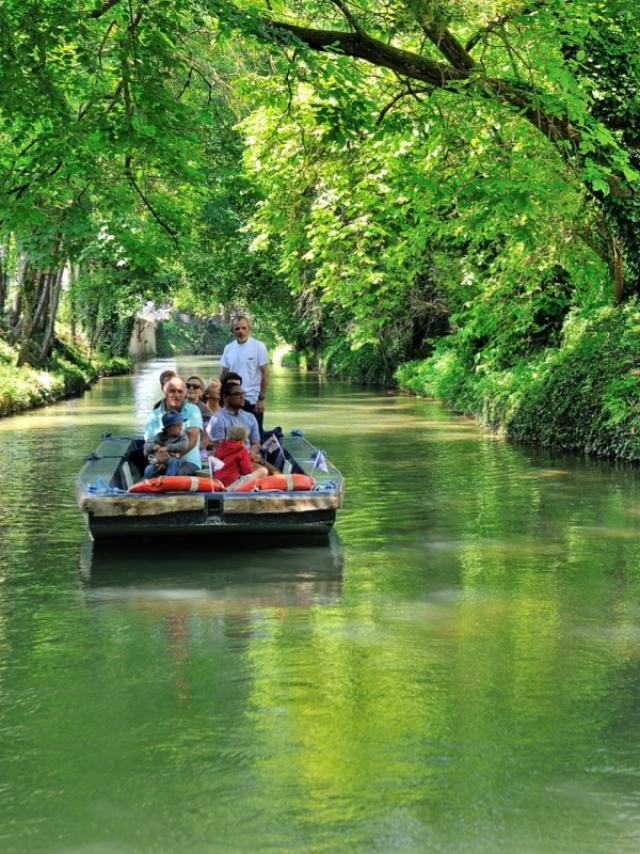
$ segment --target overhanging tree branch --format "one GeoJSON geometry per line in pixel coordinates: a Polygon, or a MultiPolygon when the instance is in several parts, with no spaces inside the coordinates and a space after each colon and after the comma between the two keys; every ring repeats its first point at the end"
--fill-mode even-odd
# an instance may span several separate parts
{"type": "Polygon", "coordinates": [[[101,6],[89,13],[88,12],[88,17],[93,19],[97,19],[101,17],[109,11],[115,5],[121,1],[119,0],[107,0],[101,6]]]}
{"type": "Polygon", "coordinates": [[[332,3],[340,10],[355,32],[361,32],[361,28],[349,9],[347,5],[340,0],[332,0],[332,3]]]}
{"type": "MultiPolygon", "coordinates": [[[[390,70],[403,78],[420,81],[441,90],[490,98],[512,108],[552,142],[558,149],[565,160],[573,159],[579,150],[583,134],[572,123],[566,111],[553,112],[546,104],[549,96],[529,83],[485,76],[467,52],[446,29],[433,29],[428,37],[432,38],[449,61],[445,64],[386,43],[363,31],[323,30],[251,15],[240,10],[231,3],[214,1],[217,11],[260,39],[282,44],[301,45],[315,51],[332,53],[353,57],[390,70]]],[[[621,179],[614,175],[606,175],[609,191],[616,196],[629,195],[621,179]]],[[[519,14],[528,14],[544,4],[544,0],[539,0],[520,10],[519,14]]],[[[588,185],[589,191],[600,199],[600,194],[588,185]]],[[[601,159],[606,162],[606,151],[601,159]]]]}
{"type": "Polygon", "coordinates": [[[450,31],[445,27],[437,24],[435,25],[426,19],[424,15],[417,15],[416,18],[424,33],[450,63],[453,67],[463,70],[469,71],[474,67],[475,62],[466,49],[450,31]]]}
{"type": "Polygon", "coordinates": [[[400,100],[406,97],[411,96],[420,101],[419,94],[428,94],[432,92],[432,88],[427,88],[413,89],[409,84],[407,88],[397,93],[381,111],[376,121],[376,126],[379,126],[384,120],[386,116],[400,100]]]}
{"type": "Polygon", "coordinates": [[[131,167],[133,162],[129,155],[125,159],[124,169],[127,180],[151,214],[154,219],[158,224],[171,238],[177,247],[179,244],[178,236],[175,230],[161,217],[137,183],[133,175],[131,167]]]}
{"type": "MultiPolygon", "coordinates": [[[[541,106],[541,95],[525,83],[514,84],[497,78],[482,77],[467,67],[455,67],[450,64],[441,63],[382,42],[361,31],[354,33],[339,31],[324,31],[266,19],[262,19],[264,30],[273,40],[281,43],[290,41],[292,37],[313,50],[331,52],[365,60],[374,65],[388,68],[400,76],[420,81],[436,88],[455,91],[474,89],[477,93],[486,97],[493,97],[515,108],[520,114],[553,142],[568,141],[575,147],[580,141],[580,134],[571,124],[566,116],[556,116],[545,111],[541,106]]],[[[447,50],[451,48],[452,42],[446,38],[447,50]]]]}
{"type": "Polygon", "coordinates": [[[388,68],[403,76],[410,77],[440,88],[446,88],[448,84],[468,79],[469,75],[468,71],[459,69],[393,46],[378,40],[361,31],[351,33],[337,30],[319,30],[267,19],[262,19],[264,30],[272,40],[281,43],[290,43],[297,40],[311,49],[319,51],[327,51],[363,59],[375,65],[388,68]]]}
{"type": "Polygon", "coordinates": [[[476,32],[466,43],[464,47],[465,51],[469,52],[487,35],[492,31],[502,26],[516,17],[529,15],[546,5],[547,0],[536,0],[536,2],[532,2],[517,10],[513,10],[507,13],[497,16],[484,27],[476,32]]]}

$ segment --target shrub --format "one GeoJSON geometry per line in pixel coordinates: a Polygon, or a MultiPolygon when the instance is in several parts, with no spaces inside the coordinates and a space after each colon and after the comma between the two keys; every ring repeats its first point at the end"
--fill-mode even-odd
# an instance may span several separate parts
{"type": "Polygon", "coordinates": [[[634,298],[621,307],[574,310],[565,320],[559,345],[513,361],[507,369],[491,341],[471,359],[463,339],[454,335],[442,341],[430,359],[403,365],[395,374],[401,386],[417,393],[440,398],[455,409],[473,413],[493,430],[502,430],[516,440],[626,459],[640,459],[640,307],[634,298]]]}
{"type": "Polygon", "coordinates": [[[66,339],[57,341],[44,369],[37,369],[28,365],[16,368],[16,351],[5,342],[0,339],[0,417],[50,403],[61,398],[81,393],[101,375],[106,373],[119,374],[128,372],[131,366],[129,360],[120,358],[106,358],[96,355],[93,360],[89,359],[86,351],[81,346],[66,339]]]}

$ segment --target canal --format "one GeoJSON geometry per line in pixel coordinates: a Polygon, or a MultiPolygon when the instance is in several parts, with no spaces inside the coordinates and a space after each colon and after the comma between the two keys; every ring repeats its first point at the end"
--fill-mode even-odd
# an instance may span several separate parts
{"type": "MultiPolygon", "coordinates": [[[[0,421],[0,847],[3,852],[440,852],[636,852],[640,847],[640,483],[637,468],[510,445],[436,403],[275,370],[267,417],[268,426],[302,427],[348,478],[345,504],[327,545],[264,547],[249,541],[238,551],[188,541],[92,549],[73,495],[73,478],[104,430],[127,436],[140,430],[159,391],[156,378],[167,360],[144,364],[134,376],[104,380],[83,398],[0,421]]],[[[210,359],[180,357],[179,369],[209,376],[219,371],[210,359]]]]}

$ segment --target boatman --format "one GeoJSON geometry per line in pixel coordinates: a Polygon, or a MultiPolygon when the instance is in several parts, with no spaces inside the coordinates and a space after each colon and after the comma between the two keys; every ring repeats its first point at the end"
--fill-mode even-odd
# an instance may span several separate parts
{"type": "MultiPolygon", "coordinates": [[[[156,434],[163,429],[162,418],[165,412],[174,410],[180,413],[184,418],[186,432],[189,439],[186,450],[179,454],[179,463],[177,474],[191,476],[195,474],[201,468],[199,449],[200,439],[203,428],[202,416],[198,407],[186,401],[186,386],[183,379],[174,375],[167,380],[163,388],[164,398],[160,406],[154,409],[145,426],[145,441],[150,442],[156,434]]],[[[166,462],[169,457],[169,450],[161,447],[153,453],[159,462],[166,462]]]]}
{"type": "Polygon", "coordinates": [[[220,378],[223,383],[230,371],[242,376],[242,387],[245,393],[244,410],[255,415],[262,437],[263,429],[263,418],[267,391],[269,384],[269,359],[265,345],[251,336],[251,325],[247,316],[241,315],[235,319],[232,329],[236,340],[225,346],[221,360],[222,371],[220,378]]]}

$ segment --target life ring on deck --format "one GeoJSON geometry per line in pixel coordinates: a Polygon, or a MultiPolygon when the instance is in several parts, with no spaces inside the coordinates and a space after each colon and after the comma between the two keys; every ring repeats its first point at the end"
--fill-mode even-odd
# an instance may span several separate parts
{"type": "Polygon", "coordinates": [[[247,482],[232,490],[234,492],[250,492],[255,490],[264,491],[268,490],[289,491],[308,491],[312,489],[315,484],[315,480],[309,476],[304,474],[281,474],[277,475],[271,475],[247,482]]]}
{"type": "Polygon", "coordinates": [[[128,488],[129,493],[187,492],[193,493],[214,492],[221,492],[224,488],[220,481],[207,478],[184,476],[161,476],[140,481],[128,488]]]}

